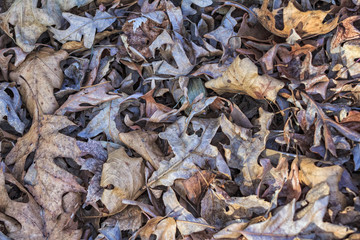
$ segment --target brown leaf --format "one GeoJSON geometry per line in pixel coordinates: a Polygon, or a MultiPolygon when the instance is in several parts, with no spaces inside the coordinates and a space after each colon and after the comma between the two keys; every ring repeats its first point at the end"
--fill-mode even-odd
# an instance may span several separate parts
{"type": "Polygon", "coordinates": [[[35,43],[43,32],[47,31],[47,27],[55,25],[60,26],[62,21],[61,14],[61,10],[66,11],[76,6],[80,6],[85,5],[91,2],[91,0],[69,1],[62,2],[62,1],[53,2],[50,4],[44,3],[43,8],[38,8],[36,2],[25,0],[27,1],[15,1],[8,10],[7,12],[0,14],[0,20],[1,24],[0,26],[7,35],[13,38],[16,38],[16,44],[26,52],[31,52],[35,47],[35,43]]]}
{"type": "Polygon", "coordinates": [[[320,183],[325,182],[330,186],[330,192],[329,201],[332,206],[336,206],[340,205],[341,210],[346,204],[346,200],[344,195],[339,190],[339,183],[341,179],[342,174],[344,170],[342,167],[336,165],[327,167],[317,167],[314,160],[307,158],[302,158],[299,165],[300,169],[299,174],[299,180],[304,184],[310,187],[313,187],[320,183]]]}
{"type": "Polygon", "coordinates": [[[254,11],[262,25],[269,31],[276,35],[286,38],[290,36],[292,28],[302,37],[305,37],[317,35],[325,34],[333,30],[337,26],[338,16],[330,21],[323,23],[324,19],[328,15],[330,11],[315,10],[303,12],[297,9],[294,4],[294,0],[289,1],[288,5],[282,8],[276,9],[271,12],[267,9],[269,0],[264,0],[261,8],[255,8],[254,11]],[[282,23],[284,24],[284,28],[280,29],[276,27],[276,16],[280,16],[280,12],[282,12],[281,16],[283,16],[282,23]]]}
{"type": "Polygon", "coordinates": [[[31,195],[27,192],[25,188],[8,173],[4,173],[4,165],[2,162],[0,172],[0,220],[6,224],[6,229],[8,232],[8,236],[14,239],[22,239],[26,237],[30,237],[36,239],[43,239],[43,230],[44,224],[41,217],[41,208],[35,201],[31,195]],[[13,184],[20,189],[23,195],[25,192],[25,199],[29,201],[19,201],[10,199],[6,188],[5,181],[7,181],[13,184]]]}
{"type": "Polygon", "coordinates": [[[156,169],[158,169],[160,161],[164,159],[165,157],[155,142],[158,138],[158,134],[154,132],[150,131],[145,132],[140,130],[135,130],[137,131],[133,131],[126,133],[120,133],[119,136],[121,142],[122,142],[130,148],[131,148],[143,157],[147,161],[156,169]]]}
{"type": "Polygon", "coordinates": [[[335,48],[340,44],[346,41],[355,39],[359,38],[360,34],[360,32],[353,24],[360,19],[360,17],[358,16],[352,16],[345,19],[339,23],[336,34],[332,37],[331,44],[331,48],[335,48]]]}
{"type": "Polygon", "coordinates": [[[182,191],[185,197],[186,195],[188,199],[197,206],[199,203],[201,199],[202,195],[208,187],[211,182],[215,179],[215,174],[209,171],[203,170],[198,172],[197,172],[192,176],[189,178],[185,180],[177,180],[176,179],[175,184],[177,191],[182,191]]]}
{"type": "Polygon", "coordinates": [[[52,114],[59,107],[53,92],[54,88],[60,89],[64,78],[63,73],[60,67],[60,61],[66,59],[68,55],[65,51],[61,50],[56,52],[49,48],[42,48],[39,52],[35,52],[28,55],[25,61],[14,71],[10,73],[10,79],[20,85],[20,91],[27,108],[33,117],[38,109],[45,114],[52,114]]]}
{"type": "Polygon", "coordinates": [[[81,152],[76,145],[75,139],[59,133],[60,130],[66,127],[75,125],[65,117],[45,115],[33,124],[29,132],[21,138],[19,138],[17,144],[7,156],[5,160],[7,164],[15,164],[13,172],[19,181],[24,181],[28,184],[28,188],[36,200],[41,206],[49,211],[55,218],[63,212],[62,207],[62,196],[68,192],[84,192],[84,189],[79,184],[76,177],[62,168],[55,164],[54,159],[59,157],[70,158],[76,162],[81,152]],[[24,167],[28,155],[35,151],[34,162],[27,171],[25,176],[24,167]]]}
{"type": "Polygon", "coordinates": [[[144,176],[144,164],[142,163],[143,159],[141,158],[132,158],[127,155],[124,148],[119,149],[114,151],[109,154],[108,160],[104,163],[102,172],[101,183],[100,185],[105,188],[102,196],[101,200],[109,211],[110,213],[114,213],[123,210],[125,206],[122,202],[123,199],[133,199],[137,198],[140,194],[139,190],[143,187],[145,183],[144,176]]]}
{"type": "Polygon", "coordinates": [[[302,234],[313,232],[310,225],[313,224],[321,230],[314,233],[322,233],[320,232],[331,233],[337,238],[343,238],[347,235],[353,232],[353,231],[344,226],[336,225],[325,222],[322,222],[327,209],[327,205],[330,197],[326,196],[315,202],[305,215],[301,218],[294,221],[295,209],[295,200],[285,206],[272,217],[263,222],[250,225],[240,232],[249,240],[260,239],[271,239],[275,238],[288,239],[292,239],[302,234]]]}
{"type": "Polygon", "coordinates": [[[234,61],[224,73],[219,78],[206,82],[205,86],[212,89],[220,94],[227,92],[236,93],[243,93],[248,95],[256,99],[262,99],[266,98],[272,101],[275,101],[278,92],[284,85],[284,83],[278,80],[267,75],[258,76],[258,69],[254,63],[248,58],[240,59],[238,56],[234,61]]]}
{"type": "Polygon", "coordinates": [[[146,101],[146,107],[145,111],[146,113],[146,117],[151,118],[157,111],[158,113],[156,114],[162,114],[167,113],[173,110],[173,109],[162,104],[156,102],[152,95],[154,94],[155,88],[147,92],[144,96],[140,97],[146,101]]]}
{"type": "Polygon", "coordinates": [[[102,103],[123,97],[121,95],[109,94],[109,92],[114,89],[109,82],[101,82],[99,84],[85,88],[75,94],[69,96],[66,101],[55,113],[55,114],[59,115],[63,115],[67,113],[74,112],[83,111],[94,107],[102,103]]]}
{"type": "Polygon", "coordinates": [[[176,197],[176,195],[172,188],[169,188],[168,191],[163,194],[163,198],[164,204],[166,208],[166,212],[167,216],[172,217],[176,220],[177,227],[182,235],[187,235],[195,232],[199,232],[204,230],[207,228],[211,227],[204,219],[200,218],[195,218],[190,212],[180,205],[176,197]]]}
{"type": "Polygon", "coordinates": [[[252,195],[244,197],[228,197],[222,195],[217,187],[213,189],[208,189],[204,197],[201,202],[201,216],[210,224],[219,228],[225,227],[227,223],[239,219],[250,219],[256,216],[263,215],[269,210],[271,206],[270,202],[261,199],[255,195],[252,195]]]}
{"type": "Polygon", "coordinates": [[[22,48],[14,47],[12,48],[5,48],[0,50],[0,66],[1,72],[5,80],[8,81],[8,76],[9,64],[12,58],[15,57],[15,61],[14,66],[17,67],[24,61],[27,55],[28,54],[24,52],[20,49],[22,48]],[[14,52],[13,54],[11,53],[14,52]]]}
{"type": "Polygon", "coordinates": [[[230,176],[230,171],[224,161],[218,149],[210,144],[219,126],[219,119],[192,119],[191,122],[194,133],[190,134],[187,133],[188,123],[185,117],[181,117],[178,121],[171,125],[163,132],[159,134],[160,138],[167,140],[175,155],[170,161],[164,160],[160,162],[160,166],[158,170],[154,172],[148,181],[148,185],[153,187],[158,185],[171,186],[176,179],[187,179],[197,172],[199,167],[204,167],[207,162],[222,172],[230,176]]]}
{"type": "Polygon", "coordinates": [[[305,94],[301,93],[304,103],[308,105],[306,110],[300,110],[297,115],[298,120],[300,124],[304,131],[309,131],[310,127],[314,124],[315,130],[312,151],[319,153],[321,155],[325,154],[320,150],[318,150],[321,145],[321,139],[323,138],[325,142],[325,148],[331,152],[336,157],[336,147],[330,130],[330,126],[336,129],[341,134],[345,137],[351,140],[356,142],[360,141],[360,136],[357,132],[353,132],[349,129],[337,123],[326,115],[320,107],[312,98],[305,94]]]}
{"type": "Polygon", "coordinates": [[[230,139],[230,145],[224,145],[225,156],[228,163],[229,167],[238,169],[241,171],[238,177],[240,182],[240,189],[243,195],[247,196],[255,193],[256,186],[259,179],[258,177],[261,172],[261,168],[258,162],[258,157],[265,148],[266,140],[269,133],[268,127],[270,125],[273,114],[266,112],[260,108],[260,116],[259,120],[261,129],[256,134],[252,135],[249,129],[242,128],[232,123],[223,115],[220,120],[220,125],[224,134],[230,139]]]}

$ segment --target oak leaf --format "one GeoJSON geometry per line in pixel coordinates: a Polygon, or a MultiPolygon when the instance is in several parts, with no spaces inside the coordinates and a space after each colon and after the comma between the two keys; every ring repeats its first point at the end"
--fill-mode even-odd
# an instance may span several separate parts
{"type": "Polygon", "coordinates": [[[317,35],[325,34],[333,30],[337,26],[338,16],[330,21],[323,23],[324,19],[328,15],[330,11],[316,10],[303,12],[297,9],[294,4],[294,0],[289,1],[288,5],[283,8],[276,9],[271,12],[267,9],[269,0],[264,0],[261,8],[255,8],[254,11],[258,19],[264,27],[269,31],[278,36],[286,38],[290,36],[292,28],[293,28],[300,37],[305,37],[317,35]],[[284,28],[280,29],[276,27],[276,16],[283,16],[283,20],[284,28]]]}
{"type": "Polygon", "coordinates": [[[260,76],[258,73],[258,69],[254,63],[248,58],[241,59],[237,57],[225,72],[219,78],[211,80],[205,83],[205,86],[212,89],[219,94],[227,92],[236,93],[243,93],[248,95],[256,99],[264,99],[264,97],[272,101],[275,101],[278,92],[284,85],[284,83],[278,80],[267,75],[260,76]]]}
{"type": "Polygon", "coordinates": [[[101,179],[101,186],[105,188],[102,196],[101,200],[106,207],[109,211],[111,213],[117,212],[123,210],[125,206],[122,202],[123,199],[133,199],[138,197],[140,192],[138,191],[145,185],[144,172],[144,166],[142,158],[132,158],[127,155],[124,148],[119,149],[114,151],[109,154],[108,159],[104,164],[103,167],[101,179]]]}
{"type": "Polygon", "coordinates": [[[68,54],[64,50],[56,51],[49,48],[42,48],[40,51],[29,54],[24,62],[14,71],[10,73],[10,79],[20,85],[20,89],[19,89],[27,108],[33,117],[40,106],[40,112],[47,114],[52,114],[59,107],[53,92],[55,88],[60,89],[64,78],[62,70],[60,66],[61,61],[67,58],[68,54]]]}
{"type": "Polygon", "coordinates": [[[85,192],[84,188],[77,182],[77,178],[73,175],[57,165],[54,159],[60,157],[73,159],[76,163],[80,155],[80,151],[76,144],[75,139],[59,133],[59,131],[69,126],[75,125],[64,116],[42,115],[40,119],[35,121],[31,127],[28,133],[18,140],[16,145],[6,157],[5,162],[9,165],[14,164],[13,173],[16,178],[20,181],[24,181],[27,185],[28,189],[34,197],[37,202],[44,208],[49,211],[52,216],[56,217],[63,213],[62,200],[63,195],[68,192],[85,192]],[[25,175],[25,162],[29,155],[34,152],[34,163],[30,166],[25,175]]]}
{"type": "Polygon", "coordinates": [[[77,6],[79,7],[87,4],[91,2],[91,0],[79,0],[61,1],[57,0],[53,1],[49,0],[47,1],[43,1],[43,7],[39,8],[37,6],[37,2],[32,0],[15,0],[7,12],[0,14],[1,27],[7,35],[13,38],[16,38],[16,44],[26,52],[31,52],[35,47],[35,43],[42,33],[46,31],[48,26],[54,26],[52,25],[61,26],[61,11],[65,11],[77,6]],[[12,25],[14,29],[14,35],[12,29],[12,25]]]}
{"type": "Polygon", "coordinates": [[[199,119],[194,118],[191,122],[194,133],[190,135],[186,132],[189,124],[184,116],[178,120],[178,121],[171,125],[163,132],[159,134],[159,137],[168,141],[175,155],[170,161],[165,160],[161,161],[158,170],[154,172],[148,182],[148,185],[155,186],[162,185],[167,186],[171,186],[176,179],[187,179],[197,172],[199,167],[204,167],[207,161],[214,168],[230,176],[230,172],[223,158],[217,148],[210,144],[220,125],[219,123],[219,119],[199,119]]]}

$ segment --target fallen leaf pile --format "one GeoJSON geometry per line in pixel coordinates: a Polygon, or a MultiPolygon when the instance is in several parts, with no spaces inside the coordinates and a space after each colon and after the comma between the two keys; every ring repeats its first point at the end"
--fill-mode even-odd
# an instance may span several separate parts
{"type": "Polygon", "coordinates": [[[201,0],[66,0],[7,0],[0,3],[0,239],[101,240],[142,239],[170,240],[227,239],[360,239],[360,29],[360,0],[301,0],[225,1],[201,0]]]}

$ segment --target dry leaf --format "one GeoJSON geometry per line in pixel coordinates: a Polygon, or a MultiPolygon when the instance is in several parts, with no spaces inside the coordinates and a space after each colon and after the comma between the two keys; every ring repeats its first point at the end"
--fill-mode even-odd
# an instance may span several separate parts
{"type": "Polygon", "coordinates": [[[63,212],[62,201],[63,195],[68,192],[84,192],[84,188],[77,183],[77,177],[60,167],[56,164],[54,159],[59,157],[70,158],[76,162],[80,155],[80,151],[76,144],[76,140],[60,133],[58,131],[69,126],[75,125],[65,117],[61,116],[44,115],[39,118],[41,120],[35,121],[28,133],[18,140],[15,146],[5,159],[6,164],[15,164],[13,172],[18,180],[26,182],[28,189],[34,197],[37,202],[44,208],[49,211],[52,216],[56,219],[63,212]],[[25,176],[25,162],[31,152],[35,152],[34,158],[34,162],[27,171],[25,176]]]}
{"type": "Polygon", "coordinates": [[[278,92],[284,85],[284,83],[276,79],[266,75],[259,76],[258,69],[254,63],[248,58],[240,59],[238,56],[234,61],[224,73],[219,78],[206,82],[205,86],[212,89],[219,94],[227,92],[236,93],[243,93],[248,95],[256,99],[262,99],[266,98],[272,101],[275,101],[278,92]]]}
{"type": "Polygon", "coordinates": [[[121,148],[110,153],[108,159],[104,164],[101,179],[101,185],[104,189],[105,187],[101,200],[111,214],[123,210],[125,206],[122,202],[123,199],[132,199],[137,198],[140,194],[139,190],[145,185],[144,174],[144,166],[142,158],[132,158],[127,155],[124,148],[121,148]]]}
{"type": "Polygon", "coordinates": [[[224,145],[225,156],[228,163],[229,167],[238,169],[241,171],[238,177],[239,179],[241,192],[246,196],[253,194],[255,194],[255,190],[257,186],[258,178],[262,170],[258,162],[258,158],[262,151],[265,150],[265,145],[269,132],[268,128],[274,114],[266,112],[260,108],[260,117],[259,119],[261,130],[252,136],[250,130],[238,126],[232,123],[223,115],[220,120],[220,125],[224,134],[230,139],[230,145],[224,145]]]}
{"type": "Polygon", "coordinates": [[[158,134],[156,132],[148,131],[145,132],[140,130],[136,130],[138,131],[134,131],[126,133],[120,133],[119,135],[120,141],[130,148],[131,148],[139,154],[155,168],[153,169],[159,169],[159,164],[161,160],[165,159],[164,155],[155,142],[158,138],[158,134]]]}
{"type": "Polygon", "coordinates": [[[92,86],[83,89],[77,93],[69,96],[66,101],[55,113],[55,114],[59,115],[63,115],[70,112],[76,112],[85,110],[93,107],[102,103],[123,97],[124,96],[113,94],[108,94],[113,88],[109,82],[102,82],[97,85],[92,86]]]}
{"type": "Polygon", "coordinates": [[[21,120],[18,115],[21,107],[21,102],[20,95],[16,88],[12,86],[5,82],[1,82],[3,83],[0,83],[0,122],[1,122],[5,121],[19,133],[22,134],[24,130],[25,126],[25,125],[21,120]],[[11,93],[9,95],[7,91],[11,93]]]}
{"type": "Polygon", "coordinates": [[[344,226],[334,225],[323,221],[323,219],[327,209],[327,205],[329,201],[329,197],[327,196],[316,201],[305,215],[301,218],[294,221],[295,209],[295,200],[285,206],[272,217],[263,222],[250,225],[241,232],[248,240],[259,239],[272,239],[276,238],[287,239],[291,239],[302,234],[311,233],[312,229],[311,224],[313,224],[319,228],[322,232],[333,233],[336,238],[343,238],[347,235],[353,232],[353,231],[344,226]]]}
{"type": "Polygon", "coordinates": [[[106,134],[107,138],[114,142],[120,142],[119,135],[119,131],[116,124],[115,120],[118,115],[121,105],[126,101],[132,99],[137,99],[143,95],[139,93],[135,93],[135,94],[128,96],[125,93],[123,98],[119,98],[102,104],[99,108],[101,109],[99,113],[88,123],[87,127],[80,132],[78,136],[85,138],[90,138],[98,135],[103,132],[106,134]]]}
{"type": "Polygon", "coordinates": [[[204,219],[200,218],[195,218],[190,212],[180,205],[172,188],[169,188],[168,191],[163,194],[163,199],[166,210],[167,216],[172,217],[176,220],[177,227],[182,235],[188,235],[195,232],[199,232],[204,230],[207,228],[211,227],[204,219]]]}
{"type": "Polygon", "coordinates": [[[207,162],[215,169],[217,168],[220,172],[230,175],[230,172],[217,148],[215,146],[209,145],[219,126],[219,119],[193,119],[191,122],[194,133],[190,135],[186,132],[188,125],[184,116],[176,122],[170,126],[163,132],[159,134],[159,137],[168,141],[175,155],[170,161],[164,160],[160,162],[160,166],[158,170],[154,172],[148,182],[148,186],[159,186],[157,185],[171,186],[176,179],[186,179],[190,177],[198,171],[198,167],[204,167],[207,162]]]}
{"type": "Polygon", "coordinates": [[[80,41],[84,38],[84,47],[91,48],[93,44],[95,37],[96,32],[102,32],[114,22],[116,18],[106,12],[102,12],[97,10],[94,17],[86,13],[87,17],[82,17],[69,13],[62,13],[63,17],[70,23],[70,27],[65,30],[59,30],[55,28],[51,28],[50,31],[54,34],[54,38],[62,43],[66,43],[68,41],[80,41]]]}
{"type": "Polygon", "coordinates": [[[216,227],[221,228],[225,226],[229,222],[234,220],[245,219],[250,219],[256,216],[263,215],[269,210],[271,206],[270,202],[261,199],[255,195],[252,195],[244,197],[235,197],[223,196],[219,190],[216,188],[214,189],[209,189],[206,193],[201,202],[201,215],[207,222],[216,227]]]}
{"type": "Polygon", "coordinates": [[[1,27],[7,35],[16,39],[16,43],[26,52],[30,52],[34,49],[36,41],[42,33],[46,31],[48,26],[54,26],[52,25],[61,26],[61,10],[65,11],[77,6],[79,7],[87,4],[91,2],[91,0],[80,0],[58,1],[52,1],[44,2],[42,8],[37,8],[37,2],[32,0],[15,0],[7,12],[0,14],[1,27]],[[14,36],[10,27],[14,26],[15,34],[14,36]]]}
{"type": "Polygon", "coordinates": [[[256,14],[258,19],[265,28],[269,31],[278,36],[286,38],[290,36],[292,28],[293,29],[303,38],[310,36],[325,34],[333,30],[337,26],[338,16],[330,21],[323,23],[324,19],[328,15],[330,11],[316,10],[303,12],[297,9],[294,4],[294,0],[289,1],[288,5],[282,8],[276,9],[271,12],[268,9],[269,0],[264,0],[261,8],[255,8],[254,11],[256,14]],[[276,25],[277,20],[276,16],[282,16],[282,22],[284,25],[283,29],[277,28],[276,25]]]}
{"type": "Polygon", "coordinates": [[[329,185],[330,189],[330,193],[329,200],[330,204],[335,207],[340,205],[341,210],[346,204],[346,199],[343,193],[340,192],[339,187],[339,183],[344,170],[342,167],[336,165],[327,167],[316,167],[314,160],[307,158],[302,158],[300,161],[299,180],[304,184],[310,187],[313,187],[320,183],[325,182],[329,185]]]}
{"type": "Polygon", "coordinates": [[[64,78],[63,73],[60,67],[60,61],[66,59],[68,55],[65,51],[61,50],[56,52],[49,48],[42,48],[40,51],[29,54],[25,61],[14,71],[10,73],[10,79],[20,85],[20,93],[22,94],[23,100],[32,116],[33,116],[40,106],[40,112],[47,114],[52,114],[59,107],[53,92],[54,88],[60,89],[64,78]]]}

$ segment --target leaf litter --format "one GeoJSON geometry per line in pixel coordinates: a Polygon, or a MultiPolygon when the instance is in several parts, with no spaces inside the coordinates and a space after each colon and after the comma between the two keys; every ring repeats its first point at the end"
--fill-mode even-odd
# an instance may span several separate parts
{"type": "Polygon", "coordinates": [[[0,3],[0,144],[1,151],[0,176],[0,239],[9,239],[223,239],[358,239],[360,235],[359,168],[360,164],[359,63],[360,50],[359,1],[263,1],[159,0],[151,1],[85,0],[51,1],[12,0],[0,3]]]}

